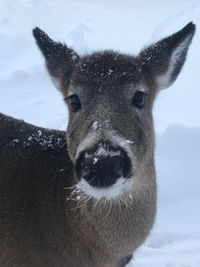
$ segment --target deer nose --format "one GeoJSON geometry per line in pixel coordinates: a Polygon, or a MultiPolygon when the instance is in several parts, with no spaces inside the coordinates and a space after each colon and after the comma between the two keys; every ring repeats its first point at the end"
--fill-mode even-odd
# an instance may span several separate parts
{"type": "Polygon", "coordinates": [[[105,146],[99,145],[97,149],[83,152],[77,161],[76,168],[77,177],[81,180],[81,179],[85,179],[90,185],[94,187],[103,188],[111,186],[116,183],[118,179],[123,178],[130,178],[131,168],[131,163],[127,153],[120,148],[116,148],[109,146],[105,146]]]}

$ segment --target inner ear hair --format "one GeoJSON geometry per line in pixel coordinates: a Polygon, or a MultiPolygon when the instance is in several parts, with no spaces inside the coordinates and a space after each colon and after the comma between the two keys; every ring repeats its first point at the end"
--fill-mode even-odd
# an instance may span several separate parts
{"type": "Polygon", "coordinates": [[[186,25],[183,29],[172,35],[159,41],[143,50],[139,55],[139,61],[141,65],[141,68],[146,75],[152,75],[157,85],[158,89],[163,89],[168,87],[175,81],[183,66],[186,59],[187,52],[190,45],[195,32],[195,25],[191,22],[186,25]]]}

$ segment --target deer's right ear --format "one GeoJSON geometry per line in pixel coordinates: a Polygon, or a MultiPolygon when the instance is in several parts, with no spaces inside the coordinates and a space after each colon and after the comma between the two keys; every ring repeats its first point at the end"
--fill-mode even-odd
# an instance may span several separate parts
{"type": "Polygon", "coordinates": [[[49,73],[55,86],[60,90],[62,91],[61,85],[63,81],[69,81],[72,72],[75,65],[79,60],[79,58],[78,54],[74,52],[71,48],[69,48],[64,44],[53,41],[47,34],[37,27],[33,29],[33,35],[35,38],[38,46],[44,57],[46,62],[46,66],[49,73]]]}
{"type": "Polygon", "coordinates": [[[152,76],[156,84],[158,89],[163,89],[169,87],[176,79],[181,70],[186,58],[187,52],[192,40],[195,30],[195,25],[191,22],[186,25],[183,29],[172,35],[148,47],[142,51],[139,55],[139,60],[142,72],[148,77],[150,75],[152,76]]]}

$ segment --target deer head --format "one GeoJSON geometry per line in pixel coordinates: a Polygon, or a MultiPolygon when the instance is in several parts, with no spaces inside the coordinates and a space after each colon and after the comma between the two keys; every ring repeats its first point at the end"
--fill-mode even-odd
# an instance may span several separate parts
{"type": "Polygon", "coordinates": [[[140,52],[138,56],[127,55],[111,51],[102,51],[83,56],[79,56],[75,51],[64,44],[53,41],[42,31],[38,28],[33,29],[33,34],[41,51],[45,58],[47,69],[56,87],[61,91],[69,109],[69,121],[67,131],[67,138],[69,155],[74,165],[75,176],[79,189],[89,196],[96,198],[109,198],[113,199],[131,190],[138,193],[143,190],[144,186],[155,180],[154,159],[154,133],[152,113],[153,104],[156,96],[159,91],[170,86],[176,79],[185,61],[187,52],[195,31],[194,23],[189,23],[180,31],[148,47],[140,52]]]}

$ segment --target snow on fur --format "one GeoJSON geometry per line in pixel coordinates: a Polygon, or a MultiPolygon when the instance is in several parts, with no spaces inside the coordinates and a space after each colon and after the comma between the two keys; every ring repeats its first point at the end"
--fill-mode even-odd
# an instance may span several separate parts
{"type": "MultiPolygon", "coordinates": [[[[177,31],[190,21],[197,23],[197,32],[189,52],[188,58],[179,78],[173,86],[160,94],[154,109],[156,130],[164,132],[157,134],[156,159],[158,182],[158,213],[154,230],[146,243],[136,253],[129,267],[200,267],[200,213],[198,212],[200,204],[199,155],[200,117],[200,92],[198,84],[200,51],[199,47],[200,37],[199,31],[200,11],[200,2],[196,0],[168,1],[144,0],[92,1],[46,0],[13,0],[0,2],[0,37],[1,41],[0,60],[0,111],[31,123],[45,127],[61,129],[66,129],[67,123],[67,110],[58,91],[54,88],[45,69],[43,60],[36,46],[31,34],[32,29],[37,25],[57,41],[64,41],[75,49],[80,54],[106,49],[111,49],[127,53],[135,54],[145,46],[177,31]]],[[[43,133],[38,132],[27,137],[26,145],[30,145],[34,142],[38,142],[46,148],[49,146],[60,145],[59,140],[47,139],[43,133]]],[[[107,68],[104,74],[108,76],[114,75],[112,68],[107,68]]],[[[20,140],[12,139],[13,145],[19,145],[20,140]]],[[[93,124],[93,129],[97,130],[99,124],[93,124]]],[[[107,153],[105,149],[99,152],[107,153]]]]}

